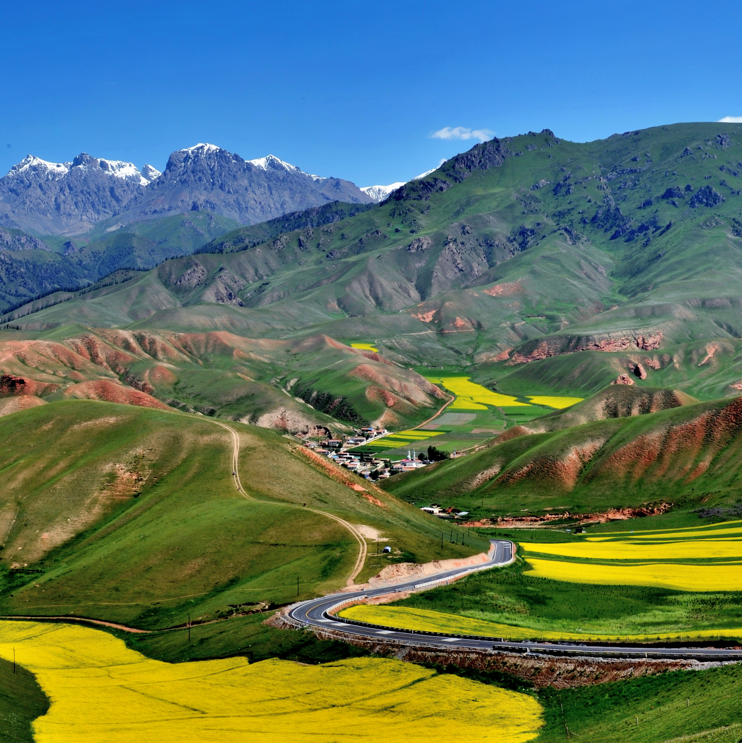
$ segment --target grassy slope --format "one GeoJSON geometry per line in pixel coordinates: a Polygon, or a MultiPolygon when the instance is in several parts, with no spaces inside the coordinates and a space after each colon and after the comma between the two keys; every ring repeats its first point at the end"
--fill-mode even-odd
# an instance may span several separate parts
{"type": "Polygon", "coordinates": [[[0,612],[16,614],[79,614],[150,626],[176,624],[192,618],[216,616],[230,605],[291,602],[298,595],[307,596],[342,585],[356,559],[358,547],[353,537],[336,522],[302,508],[304,504],[380,530],[395,550],[392,560],[412,559],[419,562],[472,550],[447,544],[440,555],[438,523],[380,492],[383,508],[315,469],[282,438],[262,429],[238,426],[242,445],[240,464],[243,484],[258,501],[248,501],[236,494],[231,475],[231,445],[228,433],[206,420],[180,414],[94,402],[72,401],[49,404],[0,419],[4,445],[0,462],[6,485],[3,494],[4,553],[0,612]]]}
{"type": "Polygon", "coordinates": [[[409,501],[428,500],[472,510],[475,517],[542,512],[547,509],[585,513],[617,507],[632,507],[657,500],[668,500],[684,511],[698,506],[702,502],[709,505],[727,505],[738,500],[740,471],[737,453],[742,442],[737,414],[739,402],[726,400],[684,406],[635,417],[598,421],[560,431],[520,436],[459,459],[441,463],[430,468],[389,479],[384,487],[409,501]]]}
{"type": "Polygon", "coordinates": [[[566,739],[565,723],[581,739],[613,743],[657,743],[673,741],[688,743],[737,743],[742,737],[742,716],[739,705],[739,691],[742,684],[742,667],[734,665],[701,672],[675,672],[659,676],[563,691],[548,691],[540,695],[541,701],[546,703],[546,724],[537,741],[543,743],[566,739]]]}
{"type": "Polygon", "coordinates": [[[32,743],[34,739],[32,728],[33,720],[46,713],[49,708],[49,700],[39,686],[33,674],[19,665],[13,666],[12,662],[0,658],[0,739],[5,743],[32,743]]]}
{"type": "Polygon", "coordinates": [[[74,327],[31,336],[11,333],[0,339],[0,353],[5,357],[3,372],[44,384],[41,395],[53,401],[75,393],[71,386],[84,381],[114,380],[152,395],[174,407],[293,431],[307,430],[312,423],[333,427],[383,420],[386,425],[407,425],[427,419],[441,405],[440,392],[421,377],[370,352],[358,351],[324,336],[286,341],[251,339],[224,332],[177,334],[172,332],[91,330],[74,327]]]}
{"type": "Polygon", "coordinates": [[[167,259],[189,254],[215,238],[235,228],[238,223],[228,218],[203,212],[146,220],[122,228],[113,220],[97,227],[88,235],[72,238],[55,237],[43,238],[51,250],[8,251],[0,265],[0,313],[23,302],[56,290],[83,287],[121,269],[150,269],[167,259]]]}

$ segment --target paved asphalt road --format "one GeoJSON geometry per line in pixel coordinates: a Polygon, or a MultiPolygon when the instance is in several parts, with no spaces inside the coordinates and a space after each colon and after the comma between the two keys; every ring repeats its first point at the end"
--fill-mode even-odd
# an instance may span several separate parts
{"type": "Polygon", "coordinates": [[[455,569],[427,578],[422,578],[393,586],[351,593],[342,593],[302,602],[291,609],[290,616],[302,624],[345,634],[349,639],[358,637],[390,641],[417,646],[433,647],[437,649],[469,649],[555,655],[576,655],[615,658],[687,659],[694,658],[710,661],[717,660],[742,660],[742,649],[703,647],[678,647],[601,645],[566,642],[555,643],[526,641],[522,642],[504,641],[494,638],[489,638],[398,630],[345,620],[327,613],[330,608],[344,602],[363,597],[372,597],[445,583],[449,579],[508,563],[512,560],[513,545],[510,541],[491,540],[494,548],[490,562],[479,566],[455,569]]]}

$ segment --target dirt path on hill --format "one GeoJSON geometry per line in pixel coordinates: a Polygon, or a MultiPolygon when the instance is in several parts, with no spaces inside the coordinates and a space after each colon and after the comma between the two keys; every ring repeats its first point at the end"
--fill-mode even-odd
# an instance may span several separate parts
{"type": "MultiPolygon", "coordinates": [[[[277,501],[270,501],[291,508],[295,508],[312,512],[333,520],[340,524],[352,534],[359,544],[359,553],[352,572],[346,584],[351,586],[362,570],[366,560],[368,550],[366,540],[356,527],[336,515],[313,508],[307,508],[289,503],[277,501]]],[[[232,427],[215,420],[210,421],[231,433],[233,443],[232,458],[232,468],[234,480],[238,493],[247,500],[254,501],[258,500],[246,491],[242,485],[240,477],[239,462],[240,445],[239,434],[232,427]]]]}

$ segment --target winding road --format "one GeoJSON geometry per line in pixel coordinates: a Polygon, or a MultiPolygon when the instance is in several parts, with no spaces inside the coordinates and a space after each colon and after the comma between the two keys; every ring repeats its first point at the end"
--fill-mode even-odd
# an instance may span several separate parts
{"type": "Polygon", "coordinates": [[[573,641],[561,642],[506,641],[502,639],[405,630],[364,623],[341,618],[333,613],[347,603],[366,597],[377,597],[405,591],[418,590],[442,584],[480,570],[506,565],[513,561],[514,547],[512,542],[501,540],[490,540],[493,546],[489,562],[473,567],[453,569],[431,577],[371,590],[341,593],[301,602],[290,609],[289,616],[295,623],[341,634],[351,639],[386,641],[426,648],[489,651],[498,651],[552,655],[589,656],[619,659],[661,659],[719,661],[735,660],[742,661],[742,649],[703,647],[661,647],[618,645],[580,644],[573,641]]]}

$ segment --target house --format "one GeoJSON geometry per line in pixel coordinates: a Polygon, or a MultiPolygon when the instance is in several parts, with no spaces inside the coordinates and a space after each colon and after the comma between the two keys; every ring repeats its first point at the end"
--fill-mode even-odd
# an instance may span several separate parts
{"type": "Polygon", "coordinates": [[[432,504],[429,506],[423,507],[419,510],[423,510],[424,512],[436,515],[440,513],[443,510],[441,506],[437,504],[432,504]]]}

